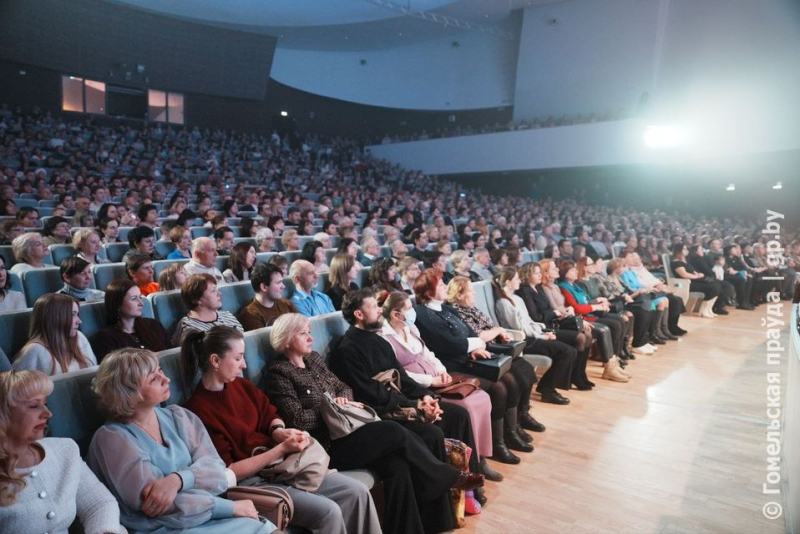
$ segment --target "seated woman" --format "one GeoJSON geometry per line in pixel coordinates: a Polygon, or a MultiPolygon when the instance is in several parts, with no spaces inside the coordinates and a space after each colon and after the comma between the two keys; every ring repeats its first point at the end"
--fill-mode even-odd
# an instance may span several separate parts
{"type": "Polygon", "coordinates": [[[191,251],[192,239],[190,230],[182,226],[178,225],[171,229],[169,235],[170,241],[175,244],[175,249],[167,255],[166,259],[192,259],[191,251]]]}
{"type": "Polygon", "coordinates": [[[160,407],[170,396],[169,379],[162,373],[157,355],[145,349],[127,348],[114,351],[104,358],[92,386],[111,419],[96,431],[89,449],[89,465],[101,481],[108,487],[119,503],[121,523],[131,531],[169,533],[203,533],[232,532],[250,534],[267,534],[275,530],[274,524],[260,522],[253,502],[249,500],[232,501],[219,497],[229,487],[226,469],[201,421],[189,411],[176,405],[160,407]]]}
{"type": "Polygon", "coordinates": [[[397,266],[397,270],[400,276],[400,283],[404,291],[409,295],[413,294],[413,290],[414,282],[421,272],[419,266],[420,260],[411,256],[407,256],[398,262],[397,266]]]}
{"type": "Polygon", "coordinates": [[[258,252],[275,252],[275,239],[272,230],[266,227],[262,227],[257,231],[255,236],[256,242],[258,246],[258,252]]]}
{"type": "Polygon", "coordinates": [[[260,228],[259,221],[249,216],[242,216],[240,223],[240,237],[245,238],[255,238],[256,234],[260,228]]]}
{"type": "Polygon", "coordinates": [[[99,230],[102,237],[102,244],[118,243],[122,241],[119,238],[120,228],[120,224],[117,220],[105,218],[107,219],[101,219],[99,223],[99,230]]]}
{"type": "MultiPolygon", "coordinates": [[[[398,361],[414,381],[426,388],[436,388],[451,384],[453,380],[440,360],[427,347],[422,340],[418,330],[414,324],[417,315],[408,294],[396,291],[386,296],[382,304],[382,314],[385,320],[381,334],[391,345],[395,352],[398,361]]],[[[488,480],[502,481],[503,476],[488,465],[486,458],[492,456],[491,419],[491,400],[485,391],[479,390],[462,399],[448,398],[443,397],[440,402],[458,405],[466,409],[469,414],[475,442],[475,453],[479,458],[479,470],[488,480]]]]}
{"type": "Polygon", "coordinates": [[[160,323],[154,319],[142,317],[144,306],[139,289],[133,281],[125,279],[119,279],[111,282],[106,288],[105,305],[106,327],[97,333],[92,340],[92,348],[99,362],[111,351],[122,348],[142,348],[157,352],[172,348],[169,335],[160,323]]]}
{"type": "MultiPolygon", "coordinates": [[[[447,272],[447,260],[450,255],[438,250],[427,252],[423,261],[425,269],[433,268],[439,270],[442,274],[444,283],[447,284],[453,277],[452,273],[447,272]]],[[[413,291],[413,284],[412,289],[413,291]]]]}
{"type": "Polygon", "coordinates": [[[12,281],[8,271],[5,266],[5,259],[0,255],[0,313],[10,311],[19,310],[27,308],[27,304],[24,294],[19,291],[11,290],[12,281]]]}
{"type": "Polygon", "coordinates": [[[672,248],[672,260],[670,264],[671,269],[676,277],[684,279],[690,280],[690,291],[701,292],[704,294],[704,299],[700,306],[699,313],[699,317],[710,318],[716,317],[713,307],[722,293],[722,288],[720,283],[715,279],[710,279],[701,273],[697,272],[687,259],[688,255],[688,248],[682,243],[676,243],[672,248]]]}
{"type": "Polygon", "coordinates": [[[482,280],[481,276],[477,273],[471,270],[473,261],[469,253],[465,250],[457,250],[451,254],[450,259],[454,276],[461,276],[466,278],[473,282],[477,282],[482,280]]]}
{"type": "Polygon", "coordinates": [[[397,275],[397,271],[394,262],[391,258],[381,257],[375,260],[370,267],[368,278],[370,286],[372,286],[375,292],[385,291],[390,292],[403,290],[399,283],[396,279],[397,275]]]}
{"type": "Polygon", "coordinates": [[[305,244],[301,252],[300,259],[305,260],[314,265],[315,269],[318,274],[322,274],[328,272],[329,268],[325,261],[326,257],[325,250],[322,243],[319,241],[315,240],[305,244]]]}
{"type": "Polygon", "coordinates": [[[181,289],[187,278],[187,274],[182,263],[173,263],[160,272],[158,282],[160,292],[181,289]]]}
{"type": "MultiPolygon", "coordinates": [[[[566,304],[574,309],[576,313],[583,316],[585,320],[592,321],[596,330],[598,324],[606,326],[609,332],[611,342],[610,347],[605,337],[599,339],[598,343],[601,349],[600,357],[606,371],[610,368],[624,367],[624,362],[620,362],[616,356],[622,353],[622,341],[625,328],[623,321],[617,316],[610,313],[610,305],[607,299],[602,297],[592,301],[583,288],[577,284],[578,272],[574,263],[570,261],[562,261],[559,268],[559,280],[557,284],[560,289],[566,304]]],[[[618,375],[616,381],[622,381],[618,375]]]]}
{"type": "Polygon", "coordinates": [[[39,370],[51,376],[98,365],[96,359],[88,340],[79,330],[80,323],[78,303],[68,295],[54,294],[46,294],[39,298],[34,305],[29,330],[29,340],[17,354],[12,366],[16,370],[39,370]]]}
{"type": "Polygon", "coordinates": [[[330,288],[326,293],[331,299],[335,310],[340,311],[344,295],[349,291],[360,288],[355,282],[358,277],[359,272],[356,266],[356,262],[351,255],[344,253],[337,253],[331,260],[330,272],[328,276],[330,284],[330,288]]]}
{"type": "Polygon", "coordinates": [[[0,522],[3,532],[67,532],[77,516],[86,534],[95,534],[124,532],[119,523],[119,508],[114,497],[92,472],[81,458],[77,444],[69,438],[45,438],[46,425],[52,414],[46,406],[46,399],[53,389],[53,384],[49,377],[38,371],[9,371],[0,373],[0,522]]]}
{"type": "Polygon", "coordinates": [[[181,296],[185,307],[189,310],[186,317],[181,319],[172,338],[173,346],[181,345],[184,336],[191,330],[207,331],[217,325],[231,326],[243,332],[243,327],[232,313],[221,309],[222,305],[221,295],[217,288],[217,280],[211,275],[203,273],[188,277],[181,290],[181,296]]]}
{"type": "Polygon", "coordinates": [[[49,257],[50,253],[41,235],[34,232],[25,233],[15,238],[12,243],[12,252],[17,263],[11,267],[10,272],[18,275],[31,270],[47,268],[47,266],[44,262],[45,257],[49,257]]]}
{"type": "Polygon", "coordinates": [[[359,246],[356,239],[352,237],[343,237],[339,242],[337,249],[337,253],[346,253],[352,256],[356,263],[357,268],[360,269],[364,266],[358,261],[359,246]]]}
{"type": "Polygon", "coordinates": [[[88,228],[80,228],[74,234],[72,240],[72,245],[78,252],[77,257],[81,258],[91,264],[99,264],[110,263],[110,261],[101,254],[102,248],[102,242],[100,236],[96,230],[88,228]]]}
{"type": "MultiPolygon", "coordinates": [[[[521,282],[516,269],[512,267],[503,267],[492,282],[492,287],[495,299],[495,308],[499,324],[505,328],[521,331],[526,337],[525,352],[529,354],[539,354],[547,356],[552,360],[552,364],[539,381],[537,388],[543,402],[558,404],[566,404],[570,401],[559,394],[557,388],[569,391],[578,355],[573,347],[557,340],[555,334],[546,330],[546,325],[533,321],[527,311],[525,304],[516,293],[520,288],[521,282]]],[[[466,295],[473,291],[471,287],[466,290],[466,295]]]]}
{"type": "Polygon", "coordinates": [[[284,256],[277,254],[269,259],[268,263],[276,266],[281,272],[284,277],[288,276],[289,264],[288,259],[284,256]]]}
{"type": "Polygon", "coordinates": [[[143,297],[160,290],[157,283],[153,281],[154,271],[151,257],[147,254],[131,250],[124,256],[126,273],[129,278],[134,281],[139,288],[143,297]]]}
{"type": "Polygon", "coordinates": [[[70,225],[68,220],[63,217],[54,216],[49,218],[43,226],[42,235],[47,246],[54,245],[61,245],[69,243],[70,239],[70,225]]]}
{"type": "MultiPolygon", "coordinates": [[[[217,325],[207,332],[194,331],[186,335],[181,354],[186,384],[190,389],[200,371],[203,376],[185,407],[197,415],[203,423],[223,461],[236,476],[238,486],[265,486],[270,484],[258,475],[260,471],[290,454],[304,450],[309,444],[308,434],[297,429],[287,428],[267,396],[249,381],[239,375],[246,368],[243,334],[234,328],[217,325]],[[253,454],[258,447],[262,452],[253,454]]],[[[290,482],[283,487],[291,495],[294,505],[293,525],[305,528],[315,533],[333,533],[344,534],[348,532],[381,533],[380,526],[374,504],[367,488],[358,481],[336,472],[330,472],[315,493],[294,488],[290,482]]]]}
{"type": "MultiPolygon", "coordinates": [[[[695,244],[689,247],[689,253],[687,257],[688,262],[696,272],[705,276],[705,280],[715,283],[720,287],[720,293],[711,310],[712,315],[728,315],[729,313],[725,308],[729,300],[735,298],[735,291],[732,285],[724,279],[720,280],[716,277],[712,267],[709,263],[704,249],[702,245],[695,244]]],[[[777,276],[779,272],[775,271],[772,275],[777,276]]]]}
{"type": "Polygon", "coordinates": [[[90,263],[83,259],[76,256],[72,256],[63,260],[60,267],[60,276],[65,285],[56,293],[68,295],[79,302],[87,302],[102,301],[105,295],[103,291],[89,287],[93,279],[92,267],[90,263]]]}
{"type": "Polygon", "coordinates": [[[299,251],[299,239],[298,232],[292,228],[288,230],[284,231],[281,237],[281,242],[284,251],[299,251]]]}
{"type": "Polygon", "coordinates": [[[421,534],[425,532],[441,532],[453,528],[452,505],[448,496],[448,488],[473,489],[468,475],[438,460],[418,437],[394,421],[385,420],[366,424],[348,435],[332,441],[321,414],[321,405],[325,393],[331,394],[337,404],[353,403],[353,392],[328,369],[320,355],[314,352],[309,320],[300,314],[285,314],[277,318],[270,333],[270,343],[278,355],[267,373],[267,392],[288,426],[308,432],[329,450],[330,467],[341,470],[370,469],[383,481],[385,496],[384,531],[388,534],[421,534]]]}
{"type": "MultiPolygon", "coordinates": [[[[448,371],[471,375],[470,362],[478,358],[487,359],[492,355],[486,350],[486,342],[499,337],[506,341],[511,339],[501,327],[493,328],[479,333],[463,320],[456,308],[444,302],[466,302],[467,296],[456,293],[455,288],[472,288],[469,284],[461,285],[455,280],[467,280],[463,277],[455,277],[447,287],[443,284],[439,270],[429,269],[420,274],[415,284],[417,326],[423,340],[444,364],[448,371]],[[454,295],[449,294],[448,287],[454,287],[454,295]]],[[[529,416],[530,395],[535,378],[534,368],[522,358],[515,358],[511,369],[496,382],[480,377],[481,388],[489,394],[492,404],[492,421],[493,459],[508,464],[518,464],[521,460],[508,449],[531,453],[534,449],[529,443],[533,439],[520,428],[520,422],[533,431],[543,431],[545,427],[529,416]],[[518,412],[521,404],[523,415],[518,412]]],[[[463,312],[471,312],[474,308],[460,307],[463,312]]]]}
{"type": "Polygon", "coordinates": [[[245,281],[249,280],[252,268],[256,261],[256,251],[254,246],[246,242],[235,244],[232,249],[228,261],[228,267],[223,273],[223,278],[226,283],[231,283],[245,281]]]}

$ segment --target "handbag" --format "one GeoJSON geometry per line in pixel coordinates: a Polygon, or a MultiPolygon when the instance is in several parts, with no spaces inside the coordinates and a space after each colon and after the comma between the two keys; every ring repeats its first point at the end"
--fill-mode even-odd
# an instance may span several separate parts
{"type": "MultiPolygon", "coordinates": [[[[399,407],[380,415],[382,419],[411,422],[415,421],[432,423],[434,419],[415,407],[399,407]]],[[[389,389],[393,389],[398,392],[402,393],[400,385],[401,383],[400,374],[397,369],[393,368],[378,373],[371,378],[383,384],[389,389]]]]}
{"type": "Polygon", "coordinates": [[[567,317],[558,322],[560,328],[570,330],[583,331],[584,327],[584,320],[583,316],[577,315],[567,317]]]}
{"type": "Polygon", "coordinates": [[[480,388],[480,381],[475,378],[463,375],[452,375],[453,382],[445,386],[435,388],[431,388],[436,394],[446,398],[461,399],[465,398],[480,388]]]}
{"type": "MultiPolygon", "coordinates": [[[[266,467],[259,472],[259,476],[267,482],[283,482],[301,490],[315,492],[319,487],[327,474],[330,458],[324,448],[314,438],[310,438],[310,443],[304,450],[287,455],[284,459],[277,463],[266,467]]],[[[253,456],[265,451],[266,447],[256,447],[252,452],[253,456]]]]}
{"type": "Polygon", "coordinates": [[[512,356],[493,354],[491,359],[482,359],[470,360],[467,365],[469,369],[470,374],[495,382],[497,381],[511,369],[512,360],[512,356]]]}
{"type": "Polygon", "coordinates": [[[507,343],[488,343],[486,349],[488,351],[492,353],[507,355],[511,356],[515,358],[521,355],[526,345],[526,341],[512,341],[507,343]]]}
{"type": "Polygon", "coordinates": [[[335,440],[346,436],[366,424],[372,422],[380,421],[381,420],[373,408],[365,405],[363,409],[352,405],[340,405],[336,403],[331,395],[325,392],[320,408],[322,417],[328,429],[331,440],[335,440]]]}
{"type": "Polygon", "coordinates": [[[229,500],[251,500],[259,514],[265,517],[280,530],[285,529],[290,523],[293,517],[294,507],[291,497],[284,489],[276,486],[235,486],[228,489],[226,496],[229,500]]]}

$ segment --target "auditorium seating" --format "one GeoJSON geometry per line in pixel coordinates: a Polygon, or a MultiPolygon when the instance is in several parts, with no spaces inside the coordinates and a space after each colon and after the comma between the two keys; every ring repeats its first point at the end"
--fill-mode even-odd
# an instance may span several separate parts
{"type": "Polygon", "coordinates": [[[690,292],[690,281],[676,277],[673,272],[671,266],[671,256],[668,254],[663,254],[662,259],[667,285],[674,288],[674,293],[682,299],[686,308],[687,313],[694,313],[706,296],[701,292],[690,292]]]}
{"type": "MultiPolygon", "coordinates": [[[[29,307],[33,306],[38,298],[43,295],[49,293],[54,293],[63,287],[64,283],[60,276],[60,269],[57,267],[48,267],[50,268],[39,269],[23,272],[20,277],[23,285],[27,303],[29,307]]],[[[95,283],[93,279],[89,287],[96,288],[95,283]]]]}

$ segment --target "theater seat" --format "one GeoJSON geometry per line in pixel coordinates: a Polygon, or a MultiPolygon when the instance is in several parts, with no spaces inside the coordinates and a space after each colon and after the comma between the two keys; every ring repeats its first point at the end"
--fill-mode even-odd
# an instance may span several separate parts
{"type": "Polygon", "coordinates": [[[86,455],[94,433],[105,421],[105,417],[100,407],[99,401],[92,389],[92,381],[96,374],[96,367],[53,377],[54,388],[46,403],[54,416],[48,421],[49,436],[70,438],[76,441],[80,448],[82,457],[86,455]]]}
{"type": "Polygon", "coordinates": [[[158,260],[151,262],[154,269],[154,281],[158,282],[158,279],[162,271],[170,265],[177,263],[185,264],[189,262],[189,259],[172,259],[168,260],[158,260]]]}
{"type": "Polygon", "coordinates": [[[160,256],[166,257],[176,249],[176,245],[171,241],[156,241],[155,246],[156,251],[160,256]]]}
{"type": "Polygon", "coordinates": [[[95,286],[99,288],[105,288],[113,281],[117,279],[123,279],[127,278],[124,263],[108,263],[106,264],[97,264],[92,266],[95,286]]]}
{"type": "Polygon", "coordinates": [[[222,299],[222,309],[230,312],[236,314],[240,308],[253,300],[255,293],[250,281],[232,283],[218,286],[222,299]]]}
{"type": "Polygon", "coordinates": [[[289,266],[295,261],[301,258],[302,251],[285,251],[280,253],[283,256],[287,259],[289,266]]]}
{"type": "Polygon", "coordinates": [[[127,242],[122,243],[112,243],[105,245],[106,256],[110,262],[115,263],[121,262],[124,255],[131,248],[127,242]]]}
{"type": "Polygon", "coordinates": [[[8,357],[12,360],[19,350],[24,346],[28,339],[30,317],[32,313],[32,309],[26,309],[0,313],[0,348],[5,351],[8,357]]]}
{"type": "Polygon", "coordinates": [[[168,333],[174,333],[177,323],[188,313],[181,298],[181,294],[180,290],[174,290],[165,292],[158,292],[148,295],[146,299],[151,303],[155,319],[158,320],[168,333]]]}
{"type": "MultiPolygon", "coordinates": [[[[64,283],[60,276],[60,269],[52,266],[51,268],[37,269],[21,273],[21,278],[28,306],[32,307],[38,298],[45,294],[54,293],[63,287],[64,283]]],[[[95,288],[94,281],[89,286],[95,288]]]]}
{"type": "Polygon", "coordinates": [[[60,266],[63,260],[76,255],[77,253],[76,249],[71,246],[73,245],[65,244],[59,245],[51,245],[48,247],[50,251],[52,258],[54,266],[60,266]]]}
{"type": "Polygon", "coordinates": [[[0,347],[0,372],[4,372],[8,371],[12,369],[10,360],[0,347]]]}
{"type": "Polygon", "coordinates": [[[269,263],[269,260],[274,256],[278,255],[278,253],[276,252],[258,252],[257,255],[257,263],[269,263]]]}

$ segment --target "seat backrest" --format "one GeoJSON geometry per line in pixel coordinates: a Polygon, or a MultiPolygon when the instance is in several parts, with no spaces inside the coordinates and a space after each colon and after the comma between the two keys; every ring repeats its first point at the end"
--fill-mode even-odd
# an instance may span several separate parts
{"type": "Polygon", "coordinates": [[[54,265],[59,266],[61,265],[62,261],[77,254],[77,250],[73,248],[71,244],[58,244],[56,245],[50,245],[49,247],[54,265]]]}
{"type": "Polygon", "coordinates": [[[10,289],[16,291],[24,293],[24,290],[21,279],[16,273],[7,272],[7,276],[8,276],[11,282],[10,289]]]}
{"type": "Polygon", "coordinates": [[[279,254],[276,252],[258,252],[256,256],[257,256],[257,263],[268,263],[270,259],[274,256],[279,254]]]}
{"type": "Polygon", "coordinates": [[[265,378],[266,371],[269,365],[275,359],[275,352],[269,341],[269,337],[272,327],[267,327],[246,332],[244,336],[245,346],[245,359],[247,366],[243,372],[243,376],[254,384],[262,389],[266,389],[265,378]]]}
{"type": "Polygon", "coordinates": [[[212,228],[210,227],[198,226],[200,227],[191,227],[190,230],[192,238],[193,239],[200,237],[205,237],[210,236],[213,232],[212,228]]]}
{"type": "Polygon", "coordinates": [[[92,390],[92,381],[96,374],[96,368],[91,368],[55,376],[53,380],[54,388],[46,403],[54,416],[48,421],[49,436],[70,438],[76,441],[79,446],[82,456],[86,455],[94,433],[105,421],[106,417],[100,406],[99,400],[92,390]]]}
{"type": "Polygon", "coordinates": [[[661,256],[666,278],[667,278],[667,282],[675,278],[674,272],[672,271],[671,264],[671,256],[667,253],[663,253],[661,256]]]}
{"type": "Polygon", "coordinates": [[[22,272],[20,277],[23,285],[27,304],[31,308],[38,298],[43,295],[49,293],[54,293],[63,287],[64,283],[60,276],[60,269],[55,267],[45,268],[22,272]]]}
{"type": "Polygon", "coordinates": [[[230,312],[236,314],[240,308],[253,300],[255,292],[250,281],[244,281],[231,284],[226,284],[218,286],[222,299],[222,309],[230,312]]]}
{"type": "Polygon", "coordinates": [[[12,361],[17,352],[27,343],[29,325],[32,309],[26,309],[0,313],[0,347],[12,361]]]}
{"type": "Polygon", "coordinates": [[[494,298],[492,292],[490,281],[473,282],[472,286],[475,293],[475,306],[485,314],[490,317],[495,324],[497,324],[496,314],[494,308],[494,298]]]}
{"type": "Polygon", "coordinates": [[[3,258],[6,269],[10,269],[17,262],[13,254],[11,245],[0,245],[0,256],[3,258]]]}
{"type": "Polygon", "coordinates": [[[200,376],[199,372],[188,388],[184,386],[183,374],[183,368],[180,357],[180,346],[157,353],[159,357],[159,362],[163,372],[171,381],[169,385],[170,391],[170,396],[165,404],[183,404],[189,399],[200,376]]]}
{"type": "Polygon", "coordinates": [[[152,262],[154,270],[154,281],[157,282],[160,275],[163,270],[170,265],[177,263],[185,264],[189,262],[189,259],[173,259],[171,260],[157,260],[152,262]]]}
{"type": "Polygon", "coordinates": [[[155,319],[158,320],[168,333],[172,334],[175,330],[177,323],[188,313],[183,303],[180,290],[174,290],[172,291],[152,293],[146,297],[151,303],[155,319]]]}
{"type": "Polygon", "coordinates": [[[81,321],[80,330],[90,341],[96,333],[106,327],[107,323],[105,311],[105,303],[102,301],[87,303],[81,303],[79,307],[79,316],[81,321]]]}
{"type": "Polygon", "coordinates": [[[107,287],[113,280],[127,278],[124,263],[118,263],[97,264],[92,267],[94,278],[95,287],[103,288],[107,287]]]}
{"type": "Polygon", "coordinates": [[[349,326],[342,316],[341,312],[336,312],[315,317],[310,320],[311,330],[311,334],[313,338],[313,349],[321,355],[326,362],[329,354],[335,342],[345,333],[349,326]]]}
{"type": "Polygon", "coordinates": [[[156,252],[160,255],[164,257],[168,256],[172,252],[175,250],[176,246],[172,241],[167,241],[159,240],[161,241],[156,241],[155,246],[156,252]]]}
{"type": "Polygon", "coordinates": [[[10,371],[12,368],[10,360],[1,347],[0,350],[0,373],[3,372],[10,371]]]}
{"type": "Polygon", "coordinates": [[[105,246],[106,252],[106,256],[110,262],[115,263],[121,262],[124,255],[131,248],[127,242],[122,242],[120,243],[110,243],[105,246]]]}
{"type": "Polygon", "coordinates": [[[228,262],[229,256],[218,256],[216,260],[216,264],[215,265],[220,272],[224,272],[227,268],[227,264],[228,262]]]}
{"type": "Polygon", "coordinates": [[[280,253],[282,256],[286,257],[287,260],[289,264],[289,267],[296,260],[301,258],[301,251],[285,251],[280,253]]]}

